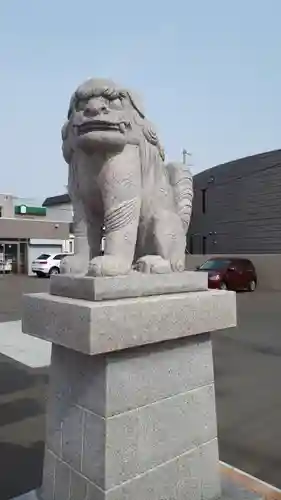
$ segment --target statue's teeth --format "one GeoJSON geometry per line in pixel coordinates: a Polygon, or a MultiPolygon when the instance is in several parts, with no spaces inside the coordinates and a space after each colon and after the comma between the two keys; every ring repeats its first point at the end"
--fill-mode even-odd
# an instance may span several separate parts
{"type": "Polygon", "coordinates": [[[121,122],[123,123],[120,123],[119,128],[120,126],[120,130],[123,134],[124,133],[126,132],[126,128],[125,123],[121,122]]]}

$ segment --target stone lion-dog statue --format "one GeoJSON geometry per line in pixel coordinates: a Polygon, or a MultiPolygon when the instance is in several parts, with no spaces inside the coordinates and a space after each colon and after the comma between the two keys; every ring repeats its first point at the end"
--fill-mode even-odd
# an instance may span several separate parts
{"type": "Polygon", "coordinates": [[[169,273],[175,271],[183,271],[185,267],[185,257],[186,237],[191,215],[193,192],[192,176],[189,169],[182,163],[164,163],[164,153],[153,126],[146,118],[138,97],[130,91],[116,85],[113,81],[102,79],[89,79],[78,87],[72,96],[70,101],[67,120],[62,129],[62,149],[64,158],[69,166],[68,191],[73,205],[73,220],[75,243],[75,253],[62,261],[61,272],[65,273],[96,276],[108,276],[125,275],[134,270],[147,273],[169,273]],[[101,255],[101,241],[104,234],[104,251],[101,255]]]}

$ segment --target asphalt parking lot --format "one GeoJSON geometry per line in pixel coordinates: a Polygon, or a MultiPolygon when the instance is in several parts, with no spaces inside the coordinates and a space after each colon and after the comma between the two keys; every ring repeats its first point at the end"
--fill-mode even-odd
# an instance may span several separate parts
{"type": "MultiPolygon", "coordinates": [[[[253,294],[247,293],[237,294],[238,317],[238,328],[213,333],[213,344],[215,368],[220,456],[222,460],[281,488],[281,392],[280,388],[281,372],[281,293],[263,293],[258,290],[253,294]]],[[[0,499],[6,500],[38,486],[41,480],[44,445],[45,409],[48,374],[48,367],[34,368],[13,359],[0,352],[0,499]]],[[[5,329],[5,322],[21,320],[21,301],[22,293],[47,291],[49,280],[42,279],[12,276],[0,277],[0,327],[5,329]]]]}
{"type": "Polygon", "coordinates": [[[213,342],[218,421],[220,453],[221,459],[269,483],[281,488],[281,392],[280,388],[281,374],[281,293],[277,292],[262,293],[257,290],[254,294],[246,293],[237,294],[238,328],[217,332],[213,336],[213,342]]]}

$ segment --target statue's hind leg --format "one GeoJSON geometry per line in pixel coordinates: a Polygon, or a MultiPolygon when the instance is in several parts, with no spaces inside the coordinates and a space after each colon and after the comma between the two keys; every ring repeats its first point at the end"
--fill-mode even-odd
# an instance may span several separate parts
{"type": "Polygon", "coordinates": [[[177,213],[163,210],[155,220],[155,242],[157,253],[170,262],[171,270],[175,272],[180,272],[185,270],[185,248],[186,240],[183,225],[181,220],[177,213]]]}

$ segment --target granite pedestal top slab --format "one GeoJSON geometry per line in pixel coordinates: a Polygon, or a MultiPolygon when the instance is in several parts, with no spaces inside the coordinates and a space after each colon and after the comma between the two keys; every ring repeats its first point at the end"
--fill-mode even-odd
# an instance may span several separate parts
{"type": "Polygon", "coordinates": [[[23,298],[23,305],[22,328],[23,332],[83,353],[91,355],[131,348],[138,346],[171,340],[177,338],[182,338],[236,326],[236,292],[215,290],[206,290],[160,295],[97,301],[82,300],[42,293],[26,295],[23,298]]]}
{"type": "Polygon", "coordinates": [[[60,275],[52,276],[50,282],[50,294],[54,295],[76,299],[81,299],[91,301],[95,301],[119,299],[159,295],[163,295],[175,293],[184,293],[192,291],[204,291],[208,290],[208,274],[204,272],[187,271],[183,272],[164,274],[147,274],[134,271],[128,275],[111,277],[98,277],[67,275],[60,275]]]}

